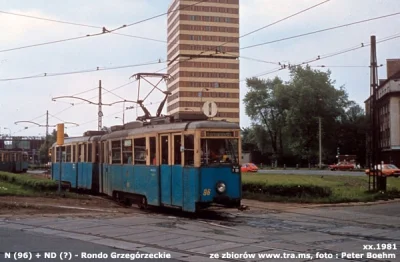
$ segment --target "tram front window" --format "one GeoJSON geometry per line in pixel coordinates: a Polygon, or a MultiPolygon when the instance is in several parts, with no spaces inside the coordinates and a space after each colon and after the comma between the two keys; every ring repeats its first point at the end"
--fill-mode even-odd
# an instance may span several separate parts
{"type": "Polygon", "coordinates": [[[216,164],[238,164],[238,139],[201,139],[201,165],[216,164]]]}

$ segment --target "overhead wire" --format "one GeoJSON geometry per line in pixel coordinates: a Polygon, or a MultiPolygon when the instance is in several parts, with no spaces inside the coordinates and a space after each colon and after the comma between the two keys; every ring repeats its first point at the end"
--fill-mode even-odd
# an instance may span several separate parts
{"type": "MultiPolygon", "coordinates": [[[[19,77],[11,78],[4,78],[0,79],[0,82],[14,81],[21,80],[33,79],[38,78],[51,77],[76,74],[90,73],[100,71],[116,70],[121,69],[137,67],[164,63],[168,63],[169,61],[170,60],[164,61],[157,59],[159,60],[154,60],[154,62],[147,62],[140,64],[129,65],[110,67],[106,67],[102,68],[98,67],[96,69],[92,69],[73,71],[68,72],[50,73],[45,73],[37,74],[30,76],[19,77]]],[[[255,61],[264,63],[273,64],[279,65],[281,63],[277,62],[273,62],[254,58],[249,57],[239,56],[239,58],[243,58],[243,59],[255,61]]],[[[185,61],[204,58],[205,57],[192,57],[192,58],[185,60],[183,61],[185,61]]],[[[169,67],[164,67],[164,68],[157,71],[156,72],[156,73],[166,69],[169,67]]],[[[223,55],[230,55],[236,57],[238,57],[236,55],[226,54],[223,55]]]]}
{"type": "MultiPolygon", "coordinates": [[[[276,68],[271,70],[264,73],[261,73],[251,77],[249,78],[263,76],[277,72],[286,69],[293,67],[299,66],[311,63],[335,56],[340,55],[360,49],[371,45],[371,43],[361,43],[360,45],[351,47],[338,52],[330,53],[326,55],[319,55],[316,57],[310,59],[303,62],[291,65],[291,64],[286,65],[282,65],[280,68],[276,68]]],[[[386,37],[376,42],[377,44],[391,40],[395,39],[400,38],[400,33],[394,35],[386,37]]],[[[246,79],[243,79],[238,82],[241,82],[246,81],[246,79]]]]}
{"type": "Polygon", "coordinates": [[[337,26],[327,28],[314,31],[297,35],[283,38],[266,42],[261,43],[243,47],[239,49],[242,50],[256,47],[273,43],[275,43],[287,40],[301,37],[319,33],[336,29],[349,26],[372,21],[381,19],[393,16],[398,15],[400,14],[400,12],[390,14],[372,18],[349,23],[337,26]]]}
{"type": "MultiPolygon", "coordinates": [[[[126,86],[138,80],[134,80],[119,86],[104,93],[102,93],[102,95],[106,95],[107,93],[111,93],[116,90],[126,86]]],[[[78,103],[69,103],[72,105],[56,113],[55,115],[58,115],[68,110],[77,105],[84,104],[85,104],[85,102],[82,102],[78,103]]],[[[76,94],[75,94],[71,96],[76,96],[93,90],[98,89],[98,87],[76,94]]],[[[98,96],[95,96],[88,99],[89,100],[96,98],[98,96]]]]}
{"type": "MultiPolygon", "coordinates": [[[[308,11],[326,3],[330,1],[331,0],[327,0],[307,8],[295,13],[278,20],[274,22],[257,29],[247,33],[241,36],[239,36],[239,39],[250,35],[264,29],[272,26],[281,22],[289,19],[293,17],[308,11]]],[[[220,46],[222,46],[230,42],[227,42],[220,46]]]]}
{"type": "MultiPolygon", "coordinates": [[[[104,27],[90,25],[79,23],[70,22],[52,19],[28,15],[19,14],[10,12],[2,11],[0,11],[1,14],[5,14],[17,16],[34,19],[46,21],[51,22],[64,24],[91,28],[101,29],[104,27]]],[[[152,41],[158,42],[167,43],[167,41],[150,38],[138,36],[134,35],[111,32],[111,34],[114,34],[128,37],[135,38],[152,41]]]]}
{"type": "MultiPolygon", "coordinates": [[[[215,47],[215,49],[213,48],[208,48],[208,49],[201,52],[200,53],[199,55],[203,54],[210,51],[217,51],[218,48],[223,46],[229,43],[231,43],[249,35],[259,31],[266,28],[270,27],[288,19],[298,15],[306,12],[317,7],[330,1],[331,0],[327,0],[314,5],[307,8],[292,14],[276,21],[266,25],[262,27],[255,30],[249,32],[236,38],[235,37],[231,38],[231,40],[225,42],[215,47]]],[[[226,54],[229,52],[224,52],[222,53],[226,54]]]]}
{"type": "Polygon", "coordinates": [[[137,67],[152,65],[163,63],[166,63],[166,61],[156,60],[158,61],[144,62],[146,63],[127,65],[111,67],[106,67],[100,68],[102,67],[98,67],[95,69],[91,69],[75,71],[66,72],[54,73],[46,73],[38,74],[31,76],[20,77],[12,78],[4,78],[0,79],[0,82],[30,79],[48,77],[77,74],[93,72],[101,71],[105,71],[121,69],[137,67]]]}
{"type": "MultiPolygon", "coordinates": [[[[125,109],[124,108],[123,110],[116,112],[106,116],[103,116],[103,118],[107,118],[121,113],[127,110],[125,109]]],[[[94,122],[98,120],[97,118],[92,120],[79,124],[79,127],[93,122],[94,122]]],[[[161,103],[163,101],[159,101],[154,103],[152,102],[151,102],[143,105],[156,105],[161,103]]],[[[73,128],[78,127],[78,126],[74,126],[72,127],[69,128],[73,128]]],[[[131,108],[133,109],[137,107],[133,106],[131,108]]]]}
{"type": "Polygon", "coordinates": [[[109,30],[104,27],[102,27],[102,32],[93,34],[88,34],[84,36],[81,36],[69,38],[58,40],[41,43],[18,47],[0,50],[0,54],[1,53],[18,50],[29,48],[46,45],[77,40],[85,38],[93,37],[97,36],[111,33],[121,29],[125,28],[142,23],[148,21],[152,20],[159,17],[191,7],[207,1],[209,0],[203,0],[187,6],[186,6],[182,8],[177,8],[167,12],[148,18],[132,23],[127,25],[123,25],[117,28],[110,30],[109,30]]]}

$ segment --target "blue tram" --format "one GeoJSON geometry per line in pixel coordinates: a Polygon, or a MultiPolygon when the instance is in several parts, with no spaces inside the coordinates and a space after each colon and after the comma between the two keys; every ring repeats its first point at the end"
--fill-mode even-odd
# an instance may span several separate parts
{"type": "Polygon", "coordinates": [[[178,208],[188,212],[193,212],[216,204],[231,207],[239,207],[242,195],[241,188],[241,173],[239,162],[241,152],[240,129],[239,125],[224,121],[207,121],[177,122],[161,121],[141,122],[139,121],[128,123],[123,126],[114,126],[109,134],[99,131],[88,131],[81,137],[65,138],[64,144],[61,148],[61,165],[59,155],[59,147],[54,143],[52,150],[52,176],[53,180],[59,180],[61,166],[61,181],[68,184],[73,189],[85,189],[97,193],[105,194],[128,203],[137,203],[142,209],[148,205],[178,208]]]}
{"type": "Polygon", "coordinates": [[[0,171],[10,172],[15,173],[25,173],[28,169],[29,165],[28,160],[28,153],[23,151],[22,151],[1,150],[0,153],[0,171]]]}

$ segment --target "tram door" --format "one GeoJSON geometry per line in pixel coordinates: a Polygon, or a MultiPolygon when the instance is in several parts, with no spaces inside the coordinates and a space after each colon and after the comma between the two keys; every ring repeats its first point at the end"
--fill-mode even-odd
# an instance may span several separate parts
{"type": "Polygon", "coordinates": [[[181,165],[182,161],[180,149],[181,149],[181,140],[182,136],[179,132],[179,134],[164,134],[160,135],[159,139],[160,143],[159,149],[160,159],[160,168],[161,190],[161,203],[167,205],[177,206],[182,207],[183,203],[183,170],[181,165]]]}
{"type": "Polygon", "coordinates": [[[160,175],[160,179],[161,203],[167,205],[172,205],[172,175],[171,156],[170,152],[171,152],[171,134],[163,134],[159,136],[159,155],[160,175]]]}

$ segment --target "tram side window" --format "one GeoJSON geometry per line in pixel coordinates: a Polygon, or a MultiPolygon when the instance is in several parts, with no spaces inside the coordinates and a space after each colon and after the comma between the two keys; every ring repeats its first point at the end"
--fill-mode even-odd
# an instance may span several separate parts
{"type": "Polygon", "coordinates": [[[156,138],[154,137],[150,137],[150,162],[151,160],[150,164],[152,165],[156,165],[156,138]]]}
{"type": "Polygon", "coordinates": [[[95,149],[95,163],[99,163],[100,157],[100,147],[99,143],[95,142],[97,143],[94,143],[95,149]]]}
{"type": "Polygon", "coordinates": [[[131,139],[127,139],[123,141],[123,164],[132,164],[132,141],[131,139]]]}
{"type": "Polygon", "coordinates": [[[190,166],[194,165],[194,136],[192,135],[185,135],[184,138],[184,146],[185,148],[184,153],[184,157],[185,165],[189,165],[190,166]]]}
{"type": "Polygon", "coordinates": [[[76,160],[77,156],[76,158],[77,154],[77,145],[72,145],[72,150],[73,148],[72,153],[72,162],[75,162],[73,163],[77,162],[76,160]]]}
{"type": "Polygon", "coordinates": [[[85,162],[85,144],[79,144],[78,147],[78,162],[85,162]]]}
{"type": "Polygon", "coordinates": [[[71,162],[71,155],[72,157],[71,150],[71,146],[66,146],[66,162],[71,162]]]}
{"type": "Polygon", "coordinates": [[[108,141],[104,141],[106,142],[103,142],[103,154],[104,152],[103,159],[103,163],[109,163],[109,145],[108,141]]]}
{"type": "Polygon", "coordinates": [[[0,162],[3,162],[3,154],[0,153],[0,162]]]}
{"type": "Polygon", "coordinates": [[[136,138],[138,139],[134,139],[134,155],[135,153],[134,160],[134,164],[146,164],[146,139],[144,138],[136,138]]]}
{"type": "Polygon", "coordinates": [[[59,162],[60,160],[60,148],[61,148],[62,162],[65,162],[65,147],[58,147],[56,149],[55,155],[56,153],[56,162],[59,162]]]}
{"type": "Polygon", "coordinates": [[[181,153],[180,149],[182,144],[181,141],[181,135],[175,135],[174,138],[174,165],[181,165],[182,161],[181,153]]]}
{"type": "Polygon", "coordinates": [[[111,144],[112,160],[112,164],[121,164],[121,142],[120,140],[118,141],[112,141],[111,144]]]}
{"type": "Polygon", "coordinates": [[[169,140],[167,136],[162,136],[161,139],[161,146],[162,150],[161,155],[161,164],[166,165],[168,165],[169,151],[169,140]]]}
{"type": "Polygon", "coordinates": [[[92,152],[93,151],[92,148],[93,144],[91,143],[87,143],[89,144],[85,144],[87,145],[88,155],[87,162],[90,162],[88,163],[92,162],[93,155],[92,152]]]}

